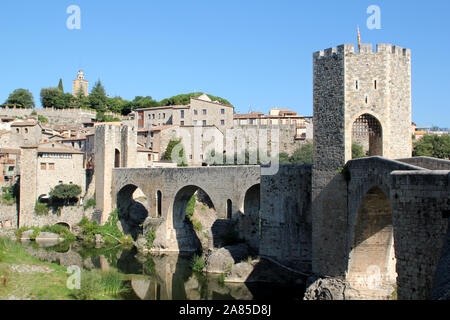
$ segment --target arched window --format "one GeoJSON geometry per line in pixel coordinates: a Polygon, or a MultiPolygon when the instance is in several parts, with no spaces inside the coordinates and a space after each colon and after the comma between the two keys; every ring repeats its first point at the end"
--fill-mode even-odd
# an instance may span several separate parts
{"type": "Polygon", "coordinates": [[[232,219],[232,202],[229,198],[227,201],[227,219],[232,219]]]}
{"type": "Polygon", "coordinates": [[[162,192],[158,190],[157,192],[156,199],[157,197],[156,201],[157,217],[161,217],[162,215],[162,192]]]}
{"type": "Polygon", "coordinates": [[[120,159],[121,161],[120,156],[120,151],[117,149],[115,149],[115,163],[114,167],[116,168],[120,168],[121,166],[120,159]]]}

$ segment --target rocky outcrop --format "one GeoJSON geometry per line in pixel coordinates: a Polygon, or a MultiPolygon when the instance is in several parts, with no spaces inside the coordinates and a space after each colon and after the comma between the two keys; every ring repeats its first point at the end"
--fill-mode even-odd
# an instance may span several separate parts
{"type": "Polygon", "coordinates": [[[307,279],[307,288],[304,296],[304,300],[345,300],[345,295],[347,284],[343,281],[339,279],[333,278],[319,278],[314,276],[307,279]]]}
{"type": "Polygon", "coordinates": [[[249,254],[249,247],[245,244],[239,244],[237,245],[224,247],[219,249],[215,249],[209,252],[206,258],[206,272],[213,273],[227,273],[231,271],[234,264],[247,259],[249,254]]]}

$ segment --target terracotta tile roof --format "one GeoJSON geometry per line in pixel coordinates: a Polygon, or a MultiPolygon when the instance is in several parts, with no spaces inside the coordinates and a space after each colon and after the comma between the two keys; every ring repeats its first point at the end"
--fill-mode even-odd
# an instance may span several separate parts
{"type": "Polygon", "coordinates": [[[22,122],[16,122],[12,124],[11,123],[11,127],[17,127],[34,126],[38,124],[34,121],[24,121],[22,122]]]}
{"type": "Polygon", "coordinates": [[[168,125],[164,126],[157,126],[149,128],[148,131],[160,131],[170,128],[175,127],[175,125],[168,125]]]}
{"type": "Polygon", "coordinates": [[[183,105],[172,105],[170,106],[159,106],[155,107],[141,108],[133,110],[135,111],[144,111],[155,110],[166,109],[170,109],[178,107],[187,107],[183,105]]]}
{"type": "Polygon", "coordinates": [[[20,154],[20,149],[6,148],[0,148],[0,154],[20,154]]]}

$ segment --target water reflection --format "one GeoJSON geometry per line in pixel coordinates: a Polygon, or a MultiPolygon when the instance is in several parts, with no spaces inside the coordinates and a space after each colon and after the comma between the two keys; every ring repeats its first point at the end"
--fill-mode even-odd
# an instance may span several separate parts
{"type": "Polygon", "coordinates": [[[126,285],[132,288],[119,298],[130,300],[138,299],[145,300],[249,300],[256,298],[245,284],[225,284],[220,282],[218,276],[193,272],[191,265],[192,254],[163,254],[142,256],[138,254],[135,248],[128,249],[120,247],[105,247],[99,248],[85,247],[78,243],[62,243],[53,247],[40,247],[31,241],[26,246],[28,252],[42,261],[56,263],[63,266],[69,266],[76,265],[86,270],[96,270],[108,271],[112,269],[116,269],[125,276],[126,285]]]}

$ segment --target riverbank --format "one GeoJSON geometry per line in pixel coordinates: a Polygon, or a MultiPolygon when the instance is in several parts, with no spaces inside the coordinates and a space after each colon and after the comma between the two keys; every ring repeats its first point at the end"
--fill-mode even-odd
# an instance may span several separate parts
{"type": "Polygon", "coordinates": [[[80,289],[70,289],[67,282],[74,273],[68,272],[68,268],[54,263],[51,263],[40,260],[28,253],[26,249],[22,244],[7,238],[0,238],[0,300],[113,300],[122,299],[120,294],[130,289],[126,286],[127,276],[120,273],[113,269],[105,272],[98,270],[88,271],[84,269],[81,273],[80,289]]]}

